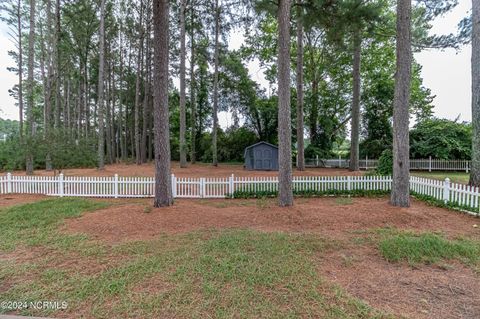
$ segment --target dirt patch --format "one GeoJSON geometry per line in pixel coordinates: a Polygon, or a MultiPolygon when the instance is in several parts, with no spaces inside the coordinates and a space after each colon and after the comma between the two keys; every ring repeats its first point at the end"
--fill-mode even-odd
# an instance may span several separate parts
{"type": "MultiPolygon", "coordinates": [[[[190,165],[186,168],[180,168],[178,162],[172,162],[172,173],[179,177],[227,177],[233,174],[240,177],[249,176],[278,176],[278,171],[249,171],[244,169],[243,165],[221,164],[217,167],[207,164],[198,164],[190,165]]],[[[66,169],[62,172],[68,176],[112,176],[116,174],[120,176],[154,176],[155,169],[153,163],[139,165],[133,164],[120,164],[106,165],[104,170],[97,170],[96,168],[74,169],[66,169]]],[[[294,175],[299,176],[317,176],[362,175],[362,172],[351,172],[346,169],[314,168],[308,168],[304,171],[300,172],[294,170],[294,175]]],[[[59,172],[40,170],[36,170],[33,174],[43,176],[52,176],[59,172]]],[[[19,175],[25,175],[25,171],[16,171],[12,174],[19,175]]]]}
{"type": "Polygon", "coordinates": [[[363,247],[354,246],[341,249],[322,257],[319,268],[322,275],[332,281],[341,286],[350,294],[365,301],[373,307],[381,310],[410,318],[480,318],[480,298],[478,294],[480,290],[480,281],[478,277],[471,269],[457,262],[450,262],[442,266],[435,265],[412,267],[405,264],[393,264],[385,261],[374,247],[363,247]]]}
{"type": "Polygon", "coordinates": [[[411,208],[396,208],[389,205],[387,198],[355,198],[350,201],[343,201],[336,198],[321,198],[319,199],[298,199],[294,207],[278,208],[275,200],[178,200],[173,207],[154,209],[150,209],[151,200],[122,201],[108,208],[89,213],[79,218],[67,220],[65,229],[69,232],[77,232],[86,233],[96,238],[115,242],[135,239],[148,239],[163,233],[180,233],[209,228],[231,228],[235,227],[250,228],[266,231],[317,232],[328,237],[343,239],[354,232],[379,227],[396,227],[402,229],[411,229],[442,232],[449,236],[461,236],[480,237],[480,229],[472,226],[479,223],[479,219],[459,213],[426,205],[413,199],[411,208]]]}
{"type": "Polygon", "coordinates": [[[4,194],[0,195],[0,209],[16,205],[35,202],[41,200],[46,199],[49,197],[43,195],[15,194],[4,194]]]}

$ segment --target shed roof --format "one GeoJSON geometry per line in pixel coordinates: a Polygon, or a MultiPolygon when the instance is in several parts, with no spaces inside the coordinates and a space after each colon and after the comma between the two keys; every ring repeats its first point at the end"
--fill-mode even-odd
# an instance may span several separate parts
{"type": "Polygon", "coordinates": [[[264,141],[261,141],[259,142],[246,147],[245,150],[245,151],[249,149],[250,148],[254,147],[261,144],[269,145],[270,146],[278,149],[278,146],[272,144],[264,141]]]}

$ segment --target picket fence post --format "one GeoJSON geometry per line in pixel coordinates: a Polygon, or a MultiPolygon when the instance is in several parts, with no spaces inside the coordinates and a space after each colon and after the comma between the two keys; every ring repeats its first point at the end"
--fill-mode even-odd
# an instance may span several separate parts
{"type": "Polygon", "coordinates": [[[347,189],[350,193],[351,189],[351,176],[347,176],[347,189]]]}
{"type": "Polygon", "coordinates": [[[449,201],[450,193],[450,179],[448,178],[446,178],[444,184],[444,193],[443,197],[444,199],[444,203],[447,203],[449,201]]]}
{"type": "Polygon", "coordinates": [[[432,170],[432,158],[433,157],[429,156],[429,172],[433,171],[432,170]]]}
{"type": "Polygon", "coordinates": [[[176,179],[176,178],[174,174],[171,174],[171,180],[172,194],[172,198],[176,198],[177,194],[176,179]]]}
{"type": "Polygon", "coordinates": [[[114,198],[118,198],[118,174],[115,174],[114,177],[114,198]]]}
{"type": "Polygon", "coordinates": [[[11,173],[7,173],[7,193],[12,193],[12,178],[11,173]]]}
{"type": "Polygon", "coordinates": [[[59,174],[58,183],[58,190],[57,192],[61,198],[62,197],[64,196],[64,177],[63,173],[61,173],[59,174]]]}
{"type": "Polygon", "coordinates": [[[234,198],[234,174],[231,174],[230,178],[229,179],[229,193],[231,198],[234,198]]]}
{"type": "Polygon", "coordinates": [[[205,178],[201,177],[203,178],[200,178],[200,197],[203,198],[205,197],[205,178]]]}

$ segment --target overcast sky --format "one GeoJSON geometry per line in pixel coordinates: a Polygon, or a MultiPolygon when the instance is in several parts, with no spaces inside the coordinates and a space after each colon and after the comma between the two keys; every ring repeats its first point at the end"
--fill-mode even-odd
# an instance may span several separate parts
{"type": "MultiPolygon", "coordinates": [[[[471,83],[470,64],[471,48],[467,46],[457,53],[453,48],[444,51],[430,50],[416,54],[417,61],[423,66],[422,73],[424,80],[424,85],[429,88],[436,97],[434,101],[435,109],[435,115],[442,118],[455,119],[459,115],[461,120],[471,121],[471,83]]],[[[17,82],[17,75],[7,71],[7,67],[13,66],[14,62],[8,55],[8,50],[13,50],[13,46],[6,33],[6,27],[2,23],[0,30],[0,118],[18,119],[18,111],[13,98],[9,96],[8,91],[17,82]]],[[[465,0],[459,0],[460,4],[449,14],[434,21],[434,32],[438,34],[447,34],[455,31],[459,21],[466,16],[471,7],[471,1],[465,0]]],[[[261,83],[266,83],[257,63],[251,63],[249,67],[252,78],[261,83]]],[[[221,124],[230,125],[227,114],[222,114],[221,124]]],[[[242,38],[232,39],[232,47],[237,48],[240,44],[242,38]]]]}

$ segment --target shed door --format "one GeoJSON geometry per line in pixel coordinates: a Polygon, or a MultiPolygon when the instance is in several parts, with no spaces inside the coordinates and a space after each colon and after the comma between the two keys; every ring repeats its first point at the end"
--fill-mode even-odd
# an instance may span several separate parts
{"type": "Polygon", "coordinates": [[[263,169],[262,150],[258,148],[256,149],[255,150],[255,169],[263,169]]]}
{"type": "Polygon", "coordinates": [[[272,168],[272,153],[271,149],[265,149],[263,152],[263,169],[267,170],[271,170],[272,168]]]}

